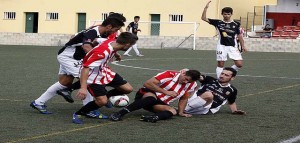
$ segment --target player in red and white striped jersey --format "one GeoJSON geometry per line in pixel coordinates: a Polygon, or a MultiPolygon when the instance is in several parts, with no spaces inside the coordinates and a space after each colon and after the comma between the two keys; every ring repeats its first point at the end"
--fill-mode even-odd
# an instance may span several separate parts
{"type": "Polygon", "coordinates": [[[80,115],[87,115],[90,111],[94,111],[107,104],[108,100],[108,95],[112,96],[131,93],[133,89],[131,85],[118,74],[112,71],[107,65],[111,58],[113,58],[116,52],[120,50],[125,51],[137,41],[137,37],[135,35],[128,32],[122,32],[117,40],[109,39],[105,41],[87,53],[83,60],[83,66],[81,70],[80,77],[81,88],[79,90],[77,95],[80,99],[84,100],[89,93],[96,99],[90,102],[84,106],[79,110],[73,114],[73,123],[80,124],[84,123],[80,120],[80,115]],[[115,88],[109,91],[104,88],[108,86],[115,88]]]}
{"type": "Polygon", "coordinates": [[[190,117],[192,115],[184,113],[184,109],[187,103],[189,96],[194,92],[197,85],[196,81],[200,78],[200,72],[196,70],[183,70],[179,72],[175,71],[167,71],[160,73],[148,80],[144,83],[144,87],[139,90],[136,94],[135,101],[129,105],[118,112],[111,115],[111,120],[115,121],[119,121],[126,114],[131,112],[142,108],[155,113],[154,115],[146,116],[142,116],[141,119],[142,121],[151,122],[155,122],[159,120],[169,119],[170,118],[178,113],[178,115],[186,117],[190,117]],[[178,106],[178,112],[173,107],[169,106],[170,103],[179,99],[178,106]]]}

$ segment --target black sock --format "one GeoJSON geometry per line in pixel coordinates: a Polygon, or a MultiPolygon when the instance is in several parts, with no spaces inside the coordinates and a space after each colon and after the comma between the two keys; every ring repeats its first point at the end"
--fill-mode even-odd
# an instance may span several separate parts
{"type": "Polygon", "coordinates": [[[136,100],[132,103],[126,107],[124,108],[120,111],[119,112],[122,116],[128,113],[142,108],[147,106],[151,106],[155,104],[157,99],[153,97],[150,96],[139,100],[136,100]]]}
{"type": "Polygon", "coordinates": [[[79,80],[77,81],[70,86],[72,87],[68,88],[71,92],[72,91],[78,89],[80,89],[81,84],[80,86],[80,80],[79,80]]]}
{"type": "Polygon", "coordinates": [[[96,101],[92,101],[90,102],[84,106],[74,114],[83,115],[84,115],[90,112],[91,111],[92,111],[96,110],[100,108],[95,102],[96,101]]]}
{"type": "Polygon", "coordinates": [[[173,115],[173,113],[169,111],[161,111],[163,112],[159,112],[154,115],[154,116],[158,116],[159,120],[163,120],[170,119],[173,115]]]}
{"type": "Polygon", "coordinates": [[[111,89],[113,90],[108,91],[106,95],[107,95],[108,98],[112,96],[115,96],[124,94],[124,93],[116,89],[111,89]]]}

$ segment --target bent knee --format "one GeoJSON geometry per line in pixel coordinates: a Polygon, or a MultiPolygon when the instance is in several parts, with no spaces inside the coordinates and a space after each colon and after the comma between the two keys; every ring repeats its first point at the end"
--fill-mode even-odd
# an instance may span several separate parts
{"type": "Polygon", "coordinates": [[[173,115],[177,115],[177,110],[173,109],[175,108],[170,108],[168,111],[172,113],[173,115]]]}

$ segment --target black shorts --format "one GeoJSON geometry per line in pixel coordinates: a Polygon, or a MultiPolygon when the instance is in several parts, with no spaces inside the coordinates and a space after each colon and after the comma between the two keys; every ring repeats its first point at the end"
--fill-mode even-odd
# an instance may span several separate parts
{"type": "MultiPolygon", "coordinates": [[[[150,89],[143,87],[145,88],[140,88],[138,92],[137,92],[134,100],[138,100],[142,99],[143,95],[149,92],[150,92],[156,95],[156,93],[150,89]]],[[[170,106],[159,99],[157,97],[156,103],[152,104],[154,105],[143,107],[143,109],[151,112],[154,112],[153,107],[155,105],[165,105],[170,106]]]]}
{"type": "Polygon", "coordinates": [[[127,82],[127,81],[123,79],[120,75],[116,73],[116,74],[113,80],[108,84],[104,85],[96,84],[92,84],[88,85],[88,90],[90,94],[94,97],[103,96],[107,95],[107,91],[105,87],[108,86],[115,88],[120,87],[122,85],[126,84],[127,82]]]}

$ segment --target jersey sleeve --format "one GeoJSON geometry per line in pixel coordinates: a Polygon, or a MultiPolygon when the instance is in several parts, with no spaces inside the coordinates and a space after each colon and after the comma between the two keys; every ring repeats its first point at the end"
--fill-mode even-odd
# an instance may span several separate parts
{"type": "Polygon", "coordinates": [[[239,22],[235,22],[237,23],[236,31],[237,35],[241,34],[240,23],[239,22]]]}
{"type": "MultiPolygon", "coordinates": [[[[83,63],[83,67],[93,69],[95,67],[96,67],[100,66],[101,62],[101,60],[105,58],[105,57],[104,53],[101,53],[97,52],[96,48],[95,48],[89,52],[84,58],[83,63]]],[[[102,47],[97,47],[100,48],[102,47]]]]}
{"type": "Polygon", "coordinates": [[[97,31],[94,29],[90,29],[92,30],[89,30],[83,33],[83,39],[82,43],[84,44],[88,42],[93,42],[93,41],[97,36],[97,31]]]}
{"type": "Polygon", "coordinates": [[[212,26],[217,26],[217,25],[220,20],[216,19],[207,19],[209,20],[209,24],[214,25],[212,26]]]}
{"type": "Polygon", "coordinates": [[[129,27],[129,29],[133,27],[134,23],[135,22],[131,22],[127,27],[128,29],[129,27]]]}
{"type": "Polygon", "coordinates": [[[233,88],[233,91],[231,95],[229,96],[228,101],[229,104],[233,104],[235,101],[237,97],[237,89],[235,88],[233,88]]]}
{"type": "Polygon", "coordinates": [[[203,78],[205,78],[201,81],[200,82],[202,85],[213,82],[215,79],[216,81],[216,78],[209,76],[204,76],[203,74],[203,78]]]}
{"type": "Polygon", "coordinates": [[[191,85],[191,87],[187,92],[191,93],[195,91],[196,91],[197,85],[197,83],[196,82],[192,82],[191,85]]]}

